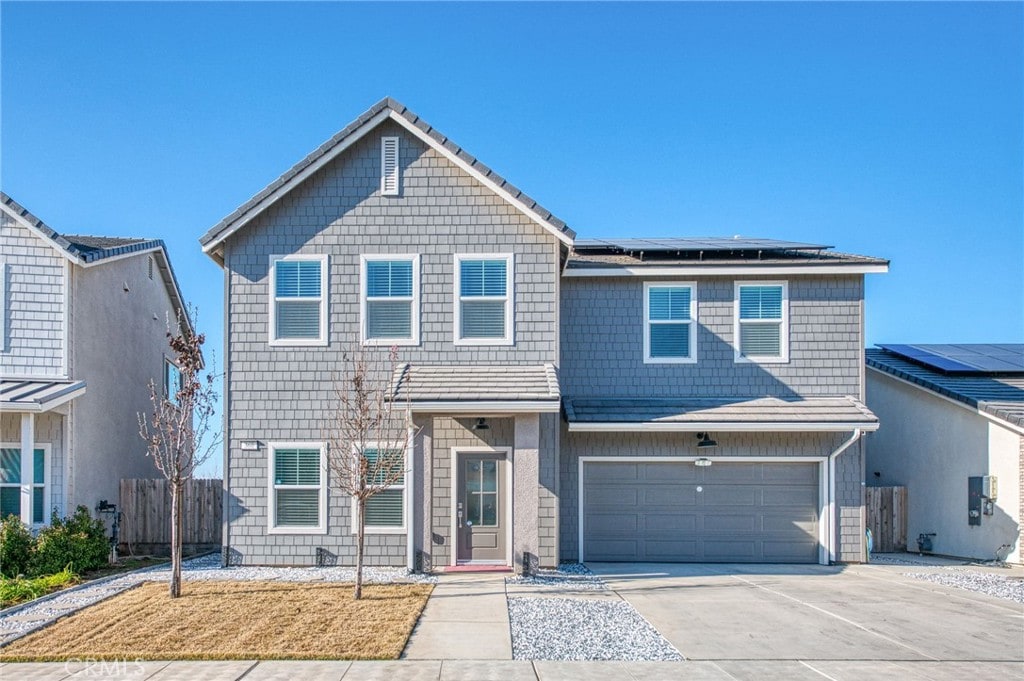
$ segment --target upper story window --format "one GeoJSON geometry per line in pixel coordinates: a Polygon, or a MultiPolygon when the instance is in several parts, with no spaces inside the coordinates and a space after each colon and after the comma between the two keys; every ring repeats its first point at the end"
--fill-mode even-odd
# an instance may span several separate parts
{"type": "MultiPolygon", "coordinates": [[[[3,446],[0,450],[0,518],[5,518],[9,515],[21,516],[21,497],[22,463],[20,447],[3,446]]],[[[32,464],[32,505],[31,516],[33,525],[41,525],[47,522],[46,511],[46,478],[47,448],[38,448],[33,451],[32,464]]]]}
{"type": "Polygon", "coordinates": [[[291,255],[287,256],[273,256],[271,260],[269,334],[271,345],[327,345],[327,303],[328,259],[326,255],[291,255]]]}
{"type": "Polygon", "coordinates": [[[361,257],[362,263],[362,335],[364,343],[370,345],[414,345],[419,343],[419,255],[365,255],[361,257]]]}
{"type": "Polygon", "coordinates": [[[399,137],[381,137],[381,194],[387,196],[396,196],[400,194],[399,141],[399,137]]]}
{"type": "Polygon", "coordinates": [[[692,363],[696,361],[696,307],[695,284],[688,282],[644,283],[644,363],[692,363]]]}
{"type": "Polygon", "coordinates": [[[513,345],[513,322],[514,316],[513,275],[514,263],[512,254],[461,254],[455,256],[455,318],[454,341],[456,345],[513,345]]]}
{"type": "Polygon", "coordinates": [[[326,483],[325,446],[321,443],[271,443],[268,448],[270,453],[270,494],[268,516],[270,533],[313,534],[326,532],[326,483]]]}
{"type": "Polygon", "coordinates": [[[751,282],[736,284],[736,304],[734,336],[736,361],[753,361],[765,363],[788,361],[788,290],[787,282],[751,282]]]}
{"type": "Polygon", "coordinates": [[[178,406],[178,396],[183,384],[181,371],[173,362],[165,358],[164,366],[163,387],[163,397],[174,405],[178,406]]]}

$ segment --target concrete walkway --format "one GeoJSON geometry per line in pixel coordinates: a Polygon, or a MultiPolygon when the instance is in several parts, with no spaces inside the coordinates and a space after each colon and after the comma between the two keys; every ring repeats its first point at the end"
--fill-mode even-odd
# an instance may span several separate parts
{"type": "Polygon", "coordinates": [[[512,660],[511,636],[505,589],[505,574],[456,574],[442,574],[410,638],[402,657],[409,660],[512,660]]]}
{"type": "Polygon", "coordinates": [[[333,661],[131,662],[8,663],[0,665],[0,678],[4,681],[123,681],[127,679],[134,681],[681,681],[848,681],[867,679],[902,681],[960,681],[971,678],[1019,678],[1023,670],[1021,663],[978,662],[770,661],[596,662],[494,661],[447,660],[443,661],[337,662],[333,661]]]}

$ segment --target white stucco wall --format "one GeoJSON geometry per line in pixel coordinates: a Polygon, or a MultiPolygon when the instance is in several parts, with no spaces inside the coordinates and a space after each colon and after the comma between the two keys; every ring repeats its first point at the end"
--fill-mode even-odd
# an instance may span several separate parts
{"type": "Polygon", "coordinates": [[[867,373],[867,405],[880,418],[881,428],[869,437],[867,443],[866,479],[869,485],[902,485],[908,487],[908,549],[915,550],[918,533],[934,532],[934,551],[939,554],[991,560],[1001,544],[1012,544],[1007,560],[1021,563],[1020,536],[1020,434],[997,424],[966,405],[962,406],[924,389],[869,369],[867,373]],[[968,476],[997,475],[999,480],[999,495],[994,515],[983,516],[980,527],[968,525],[968,476]]]}

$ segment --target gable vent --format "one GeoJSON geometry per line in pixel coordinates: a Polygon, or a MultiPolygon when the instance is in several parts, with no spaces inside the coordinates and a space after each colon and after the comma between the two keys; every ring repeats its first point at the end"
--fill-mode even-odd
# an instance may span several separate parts
{"type": "Polygon", "coordinates": [[[397,196],[399,192],[399,137],[381,137],[381,194],[388,196],[397,196]]]}

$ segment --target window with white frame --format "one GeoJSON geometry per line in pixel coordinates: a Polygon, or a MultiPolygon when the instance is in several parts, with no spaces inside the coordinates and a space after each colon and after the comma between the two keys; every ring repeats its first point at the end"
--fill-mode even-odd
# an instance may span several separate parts
{"type": "Polygon", "coordinates": [[[466,345],[511,345],[513,341],[513,275],[514,263],[512,254],[489,254],[485,255],[455,255],[455,343],[466,345]]]}
{"type": "MultiPolygon", "coordinates": [[[[20,447],[5,447],[0,448],[0,518],[5,518],[9,515],[21,516],[21,486],[22,476],[20,447]]],[[[37,526],[47,522],[46,491],[47,456],[45,448],[35,448],[33,457],[32,514],[32,523],[37,526]]]]}
{"type": "Polygon", "coordinates": [[[268,448],[270,452],[270,496],[268,508],[269,529],[270,533],[326,533],[326,486],[325,449],[322,443],[272,443],[268,448]]]}
{"type": "Polygon", "coordinates": [[[696,308],[695,285],[690,282],[672,282],[668,283],[644,283],[644,315],[645,319],[644,338],[644,363],[691,363],[696,361],[696,308]]]}
{"type": "Polygon", "coordinates": [[[374,447],[363,450],[370,469],[378,472],[375,478],[367,481],[368,485],[384,485],[388,479],[392,479],[392,483],[367,499],[365,507],[365,531],[379,533],[404,531],[405,522],[405,459],[402,449],[390,449],[382,447],[374,447]]]}
{"type": "Polygon", "coordinates": [[[165,358],[163,384],[163,395],[166,400],[177,406],[178,404],[178,394],[182,387],[182,374],[179,368],[171,361],[165,358]]]}
{"type": "Polygon", "coordinates": [[[272,257],[270,283],[270,344],[275,345],[327,345],[327,301],[328,259],[326,255],[292,255],[272,257]]]}
{"type": "Polygon", "coordinates": [[[362,255],[362,329],[364,343],[371,345],[413,345],[419,343],[419,255],[362,255]]]}
{"type": "Polygon", "coordinates": [[[735,348],[737,361],[780,362],[788,361],[788,294],[786,282],[751,282],[736,284],[735,348]]]}

